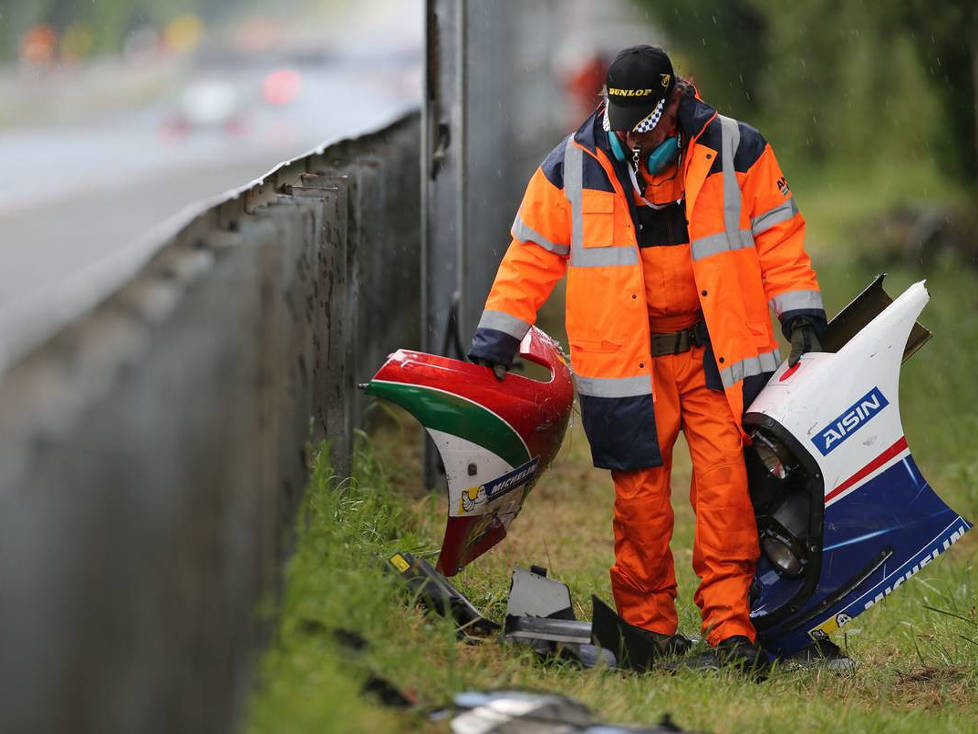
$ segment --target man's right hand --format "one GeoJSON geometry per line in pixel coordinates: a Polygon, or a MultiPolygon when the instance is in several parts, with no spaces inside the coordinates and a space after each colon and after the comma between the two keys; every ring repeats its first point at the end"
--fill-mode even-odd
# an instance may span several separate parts
{"type": "Polygon", "coordinates": [[[491,369],[497,380],[502,381],[509,369],[504,365],[485,358],[475,357],[471,359],[474,363],[491,369]]]}

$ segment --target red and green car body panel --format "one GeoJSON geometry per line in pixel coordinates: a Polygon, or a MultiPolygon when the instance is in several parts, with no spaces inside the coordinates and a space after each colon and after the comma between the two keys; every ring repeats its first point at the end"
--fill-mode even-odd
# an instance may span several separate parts
{"type": "Polygon", "coordinates": [[[445,469],[449,504],[446,530],[437,569],[449,577],[502,540],[533,486],[553,459],[561,445],[571,411],[573,388],[568,363],[557,343],[534,326],[519,346],[522,357],[549,369],[550,379],[543,381],[510,372],[499,382],[488,367],[403,348],[392,354],[365,388],[366,393],[403,407],[423,425],[439,451],[445,469]]]}

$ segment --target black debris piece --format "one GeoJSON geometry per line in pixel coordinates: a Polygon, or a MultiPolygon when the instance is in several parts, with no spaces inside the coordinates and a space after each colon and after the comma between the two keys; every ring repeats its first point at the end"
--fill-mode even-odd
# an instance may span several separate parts
{"type": "Polygon", "coordinates": [[[616,656],[621,666],[642,672],[649,670],[652,666],[653,662],[659,655],[651,641],[644,635],[640,633],[640,629],[626,622],[613,610],[596,596],[592,594],[592,636],[595,643],[612,651],[616,656]]]}
{"type": "MultiPolygon", "coordinates": [[[[352,661],[356,661],[362,653],[370,647],[369,642],[359,633],[341,627],[331,628],[319,621],[306,618],[299,621],[299,629],[306,634],[319,634],[328,632],[332,639],[352,661]]],[[[411,693],[402,691],[387,680],[368,670],[366,679],[361,688],[361,693],[375,698],[380,704],[390,707],[402,709],[417,706],[417,700],[411,693]]]]}
{"type": "Polygon", "coordinates": [[[341,646],[351,651],[358,652],[365,650],[368,646],[367,640],[359,634],[353,631],[342,628],[334,628],[332,631],[333,640],[341,646]]]}
{"type": "Polygon", "coordinates": [[[318,620],[308,618],[304,618],[298,621],[298,630],[302,633],[308,635],[316,635],[322,633],[327,629],[325,625],[318,620]]]}
{"type": "MultiPolygon", "coordinates": [[[[642,672],[650,670],[661,662],[687,654],[694,645],[693,641],[681,635],[677,635],[667,638],[630,624],[623,619],[597,596],[592,595],[592,639],[594,643],[611,651],[617,658],[620,667],[642,672]]],[[[687,658],[693,667],[697,667],[698,658],[687,658]]],[[[715,667],[713,656],[709,654],[710,667],[715,667]]],[[[675,666],[665,665],[666,670],[675,666]]]]}
{"type": "Polygon", "coordinates": [[[673,721],[670,713],[663,714],[658,723],[658,728],[664,732],[682,732],[683,730],[673,721]]]}
{"type": "Polygon", "coordinates": [[[371,674],[367,679],[362,687],[361,692],[377,699],[382,705],[393,708],[410,708],[416,705],[417,701],[408,694],[400,690],[387,680],[381,677],[371,674]]]}
{"type": "Polygon", "coordinates": [[[778,657],[778,664],[790,668],[799,668],[817,667],[844,672],[851,672],[855,670],[856,664],[854,660],[846,655],[844,651],[827,637],[813,641],[810,646],[788,656],[778,657]]]}
{"type": "Polygon", "coordinates": [[[536,640],[567,643],[590,644],[591,640],[591,624],[586,621],[533,617],[520,617],[508,615],[505,628],[505,637],[515,640],[536,640]]]}
{"type": "Polygon", "coordinates": [[[410,553],[396,553],[388,559],[388,565],[406,581],[419,603],[427,609],[445,617],[452,617],[457,622],[459,635],[468,638],[482,638],[492,636],[501,630],[500,625],[484,617],[465,596],[451,585],[444,576],[434,569],[427,561],[413,557],[410,553]]]}
{"type": "Polygon", "coordinates": [[[567,660],[586,667],[594,667],[602,663],[613,669],[617,665],[613,654],[591,643],[591,626],[589,622],[576,620],[568,587],[559,581],[547,578],[547,569],[532,565],[529,571],[518,566],[514,571],[507,606],[504,637],[507,641],[530,646],[540,657],[567,660]]]}

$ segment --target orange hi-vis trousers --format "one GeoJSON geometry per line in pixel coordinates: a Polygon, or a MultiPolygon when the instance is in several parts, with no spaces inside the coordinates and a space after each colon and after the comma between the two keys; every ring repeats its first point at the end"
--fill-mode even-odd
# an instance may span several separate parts
{"type": "Polygon", "coordinates": [[[673,528],[673,513],[670,502],[670,480],[673,445],[682,427],[691,454],[693,473],[689,498],[697,518],[693,548],[693,569],[701,581],[693,599],[701,611],[703,635],[710,645],[739,634],[755,640],[755,631],[749,617],[748,594],[759,552],[753,508],[749,497],[741,436],[724,393],[706,388],[702,347],[694,347],[684,353],[653,358],[654,411],[663,466],[612,472],[616,492],[614,508],[615,564],[610,570],[612,588],[619,614],[631,624],[662,634],[675,634],[678,621],[674,603],[677,587],[669,544],[673,528]]]}

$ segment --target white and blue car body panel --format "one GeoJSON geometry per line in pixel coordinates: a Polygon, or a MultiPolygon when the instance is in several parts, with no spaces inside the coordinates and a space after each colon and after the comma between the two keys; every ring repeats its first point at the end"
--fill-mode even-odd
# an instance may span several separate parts
{"type": "Polygon", "coordinates": [[[791,468],[786,479],[770,475],[749,448],[746,455],[762,548],[765,536],[787,538],[801,559],[802,570],[789,575],[762,551],[752,595],[752,618],[763,646],[774,654],[792,654],[828,636],[899,587],[963,536],[972,525],[947,506],[927,483],[913,459],[905,437],[899,411],[899,374],[908,338],[929,297],[923,282],[915,283],[833,352],[806,353],[793,369],[783,363],[745,414],[745,427],[779,444],[791,468]]]}

